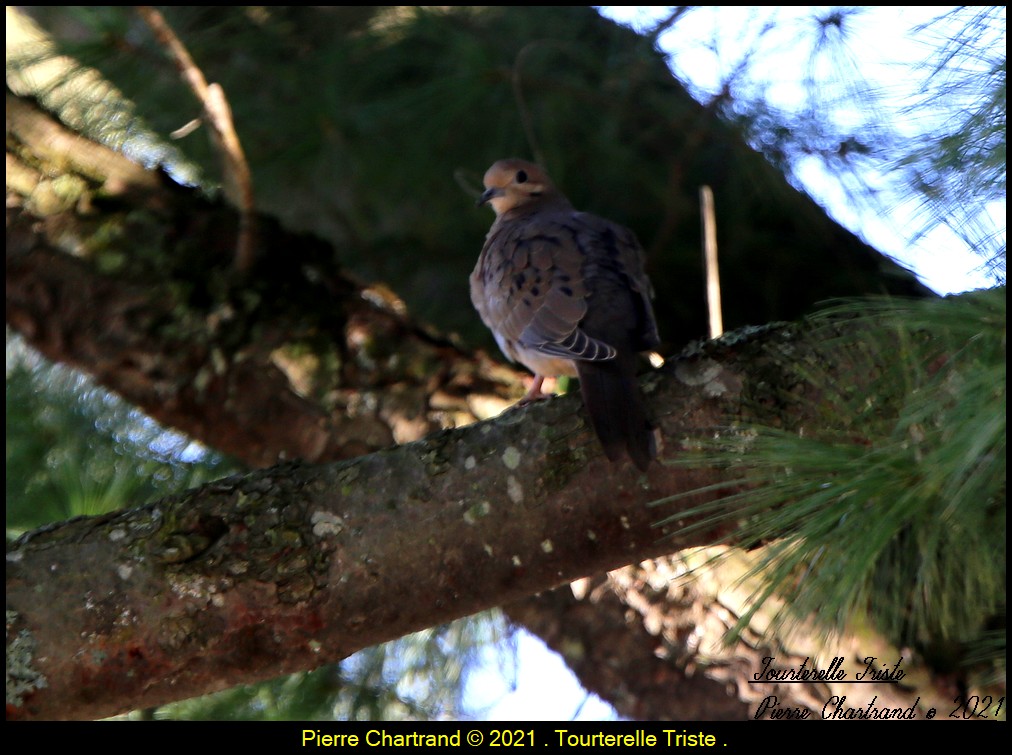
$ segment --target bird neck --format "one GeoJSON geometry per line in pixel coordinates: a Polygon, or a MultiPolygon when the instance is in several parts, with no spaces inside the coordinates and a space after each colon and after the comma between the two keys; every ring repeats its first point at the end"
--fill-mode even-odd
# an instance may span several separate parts
{"type": "Polygon", "coordinates": [[[524,203],[513,207],[498,217],[502,220],[508,221],[527,217],[534,214],[549,212],[574,211],[573,207],[566,197],[558,192],[547,192],[524,203]]]}

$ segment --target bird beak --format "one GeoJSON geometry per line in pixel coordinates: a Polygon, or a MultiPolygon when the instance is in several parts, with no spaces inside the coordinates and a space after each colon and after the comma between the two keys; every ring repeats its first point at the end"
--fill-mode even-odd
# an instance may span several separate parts
{"type": "Polygon", "coordinates": [[[479,198],[477,202],[477,206],[481,206],[486,204],[494,198],[506,195],[505,194],[504,190],[497,187],[486,189],[479,198]]]}

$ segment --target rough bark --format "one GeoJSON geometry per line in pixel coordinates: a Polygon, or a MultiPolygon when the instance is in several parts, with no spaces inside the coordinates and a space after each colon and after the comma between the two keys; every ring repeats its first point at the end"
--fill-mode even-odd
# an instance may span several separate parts
{"type": "MultiPolygon", "coordinates": [[[[343,463],[279,467],[215,483],[188,494],[105,517],[75,520],[23,538],[7,553],[8,638],[18,637],[20,678],[34,679],[7,709],[22,717],[98,717],[336,661],[357,649],[647,557],[711,541],[720,533],[698,532],[689,539],[651,525],[658,517],[645,503],[717,481],[720,471],[655,464],[647,476],[604,462],[577,396],[514,411],[499,418],[343,463]]],[[[794,329],[784,328],[689,357],[646,383],[666,446],[662,459],[676,455],[680,437],[716,426],[745,411],[757,387],[749,373],[763,375],[763,385],[799,385],[780,349],[798,350],[794,329]]],[[[692,495],[675,505],[685,508],[701,502],[692,495]]]]}
{"type": "Polygon", "coordinates": [[[6,322],[50,359],[80,368],[153,417],[257,468],[288,458],[327,460],[351,457],[498,413],[520,394],[519,375],[410,321],[394,296],[380,287],[364,285],[336,268],[334,249],[317,238],[285,232],[270,217],[258,216],[258,260],[249,276],[235,276],[230,269],[239,222],[234,211],[175,185],[158,172],[145,171],[116,152],[74,134],[32,104],[8,94],[6,322]]]}

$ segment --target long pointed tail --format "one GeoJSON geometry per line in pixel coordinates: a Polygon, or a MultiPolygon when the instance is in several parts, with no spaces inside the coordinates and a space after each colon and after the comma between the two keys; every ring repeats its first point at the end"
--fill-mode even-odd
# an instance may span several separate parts
{"type": "Polygon", "coordinates": [[[583,399],[595,431],[609,460],[618,461],[626,452],[640,471],[646,471],[657,454],[655,431],[647,416],[643,397],[635,376],[635,355],[620,354],[613,360],[595,362],[576,362],[583,399]]]}

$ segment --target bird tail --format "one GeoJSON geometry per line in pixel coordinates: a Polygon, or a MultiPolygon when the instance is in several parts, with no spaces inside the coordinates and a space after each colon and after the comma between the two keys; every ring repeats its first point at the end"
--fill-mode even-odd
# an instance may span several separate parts
{"type": "Polygon", "coordinates": [[[619,353],[614,359],[594,362],[580,361],[576,362],[584,404],[606,456],[613,462],[618,461],[626,452],[640,470],[645,472],[657,454],[657,448],[654,427],[648,419],[642,394],[635,376],[635,354],[619,353]]]}

